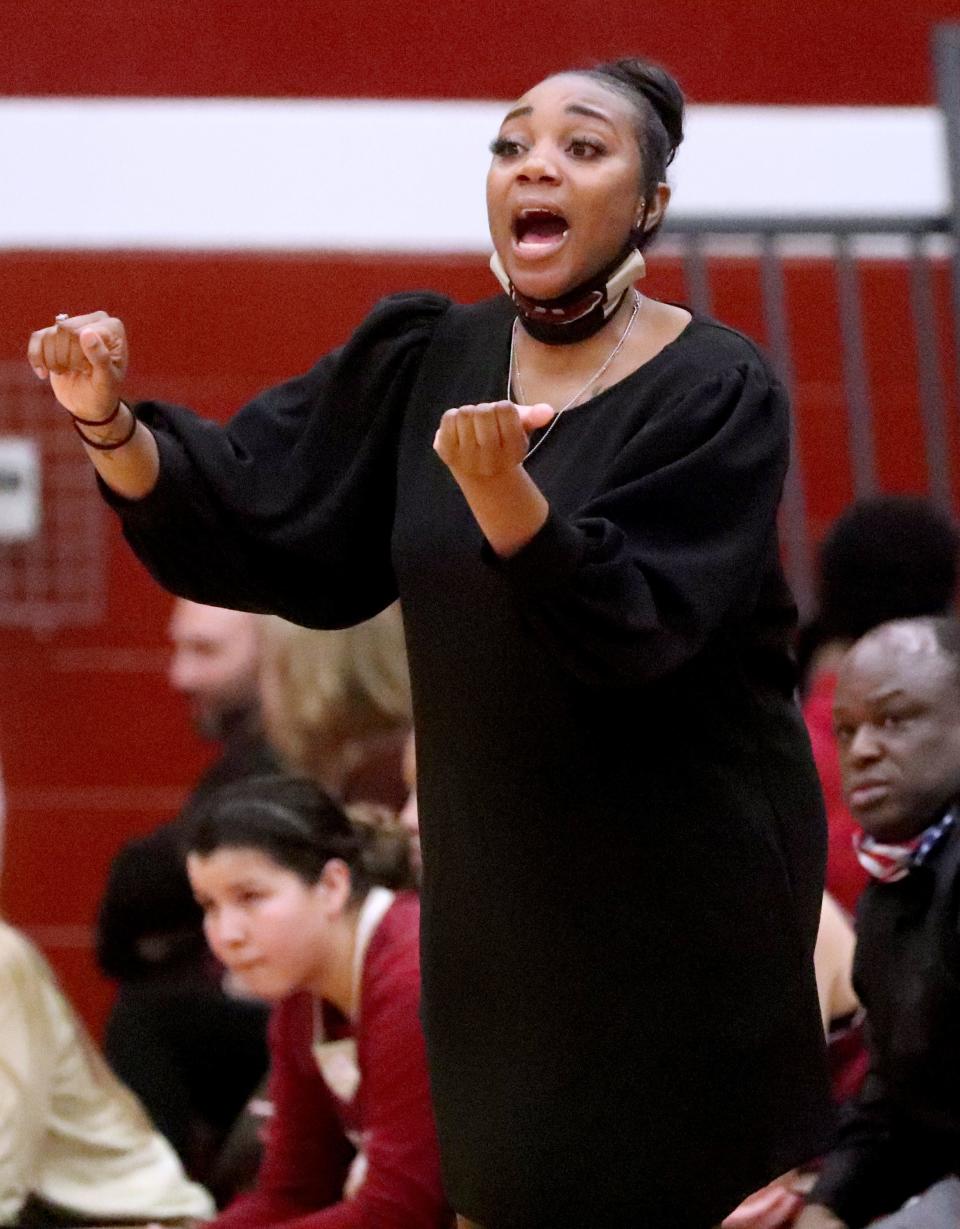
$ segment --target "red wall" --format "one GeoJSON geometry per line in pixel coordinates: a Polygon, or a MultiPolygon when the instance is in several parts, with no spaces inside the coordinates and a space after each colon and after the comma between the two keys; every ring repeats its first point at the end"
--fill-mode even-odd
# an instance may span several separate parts
{"type": "MultiPolygon", "coordinates": [[[[796,7],[741,0],[696,0],[653,7],[617,0],[592,11],[535,0],[512,7],[486,0],[463,6],[390,5],[364,0],[335,5],[317,0],[207,0],[195,7],[176,0],[103,0],[80,9],[57,0],[23,0],[2,5],[0,95],[37,94],[510,97],[553,68],[639,49],[672,65],[696,102],[923,103],[932,100],[928,47],[931,23],[956,16],[956,0],[874,1],[865,5],[823,0],[796,7]]],[[[95,1027],[102,1021],[110,990],[94,973],[89,932],[110,856],[122,840],[168,816],[209,753],[189,732],[184,711],[164,684],[164,627],[169,601],[133,562],[111,524],[106,617],[95,627],[44,634],[0,628],[2,751],[10,812],[2,907],[12,921],[36,930],[75,1000],[95,1027]]],[[[264,384],[301,369],[347,333],[379,295],[424,285],[470,300],[493,290],[484,261],[313,257],[0,252],[0,361],[21,362],[26,335],[58,312],[102,305],[127,320],[134,352],[132,389],[188,402],[219,415],[264,384]]],[[[788,280],[797,374],[797,414],[813,532],[817,535],[851,497],[833,276],[825,265],[810,263],[792,268],[788,280]]],[[[892,490],[922,489],[925,485],[905,268],[878,264],[863,270],[867,334],[881,485],[892,490]]],[[[762,338],[757,271],[750,263],[727,263],[715,296],[715,313],[762,338]]],[[[648,281],[651,293],[684,298],[679,269],[660,259],[648,281]]],[[[956,388],[949,341],[943,337],[944,362],[956,388]]]]}
{"type": "MultiPolygon", "coordinates": [[[[184,713],[164,683],[163,629],[169,602],[131,559],[111,522],[108,609],[102,626],[38,637],[29,632],[0,630],[0,684],[3,700],[3,751],[10,813],[4,911],[18,925],[75,929],[39,932],[74,997],[95,1024],[101,1022],[109,990],[93,973],[88,932],[111,854],[125,836],[146,829],[170,812],[206,754],[187,730],[184,713]]],[[[303,368],[319,353],[340,341],[381,293],[425,285],[467,300],[489,293],[493,286],[483,261],[178,256],[80,255],[0,255],[7,325],[0,341],[0,361],[20,359],[26,332],[49,321],[57,309],[104,305],[128,321],[134,357],[130,383],[134,391],[187,401],[218,415],[262,386],[303,368]]],[[[797,375],[797,414],[813,530],[818,534],[851,497],[832,272],[826,266],[806,263],[792,266],[788,275],[797,375]]],[[[925,482],[905,269],[880,263],[863,270],[867,306],[866,325],[881,485],[889,490],[921,490],[925,482]]],[[[717,267],[715,313],[763,338],[756,270],[748,263],[726,263],[717,267]]],[[[648,289],[665,297],[683,298],[681,272],[663,260],[655,263],[648,289]]]]}
{"type": "Polygon", "coordinates": [[[932,23],[958,19],[957,0],[867,0],[811,0],[799,5],[756,0],[679,0],[651,5],[632,0],[608,0],[593,9],[560,0],[528,0],[511,6],[500,0],[473,0],[468,4],[390,4],[380,0],[288,0],[272,4],[257,0],[206,0],[195,6],[180,0],[101,0],[80,9],[55,0],[17,0],[4,4],[0,42],[0,93],[432,97],[511,98],[550,71],[612,56],[641,52],[671,65],[695,101],[828,104],[912,104],[932,101],[927,48],[932,23]]]}

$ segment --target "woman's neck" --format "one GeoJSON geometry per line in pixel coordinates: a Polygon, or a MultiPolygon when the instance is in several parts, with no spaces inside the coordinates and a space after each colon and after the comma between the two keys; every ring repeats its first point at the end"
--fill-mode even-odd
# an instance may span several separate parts
{"type": "Polygon", "coordinates": [[[328,945],[325,949],[320,969],[308,980],[305,988],[316,998],[326,1000],[347,1017],[352,1016],[355,1006],[354,964],[359,920],[359,907],[349,907],[331,926],[328,945]]]}
{"type": "Polygon", "coordinates": [[[522,327],[518,328],[517,353],[520,364],[545,375],[550,374],[560,378],[599,365],[622,335],[633,311],[636,291],[630,291],[623,296],[623,300],[599,332],[586,340],[561,346],[551,345],[537,340],[526,332],[522,327]]]}
{"type": "Polygon", "coordinates": [[[574,395],[577,404],[595,397],[642,366],[679,337],[691,320],[690,312],[649,298],[640,298],[638,312],[631,328],[630,322],[635,302],[634,293],[630,293],[616,310],[608,324],[595,336],[582,342],[560,347],[540,343],[517,328],[515,370],[510,374],[513,399],[532,405],[543,402],[558,408],[565,406],[574,395]],[[617,347],[622,337],[624,342],[607,366],[605,361],[617,347]]]}

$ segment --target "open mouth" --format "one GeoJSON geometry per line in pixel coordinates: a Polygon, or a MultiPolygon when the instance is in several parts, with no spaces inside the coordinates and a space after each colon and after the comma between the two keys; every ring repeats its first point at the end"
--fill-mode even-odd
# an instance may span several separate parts
{"type": "Polygon", "coordinates": [[[554,211],[537,208],[523,209],[513,220],[513,232],[515,241],[518,246],[528,249],[535,248],[550,249],[561,243],[568,233],[569,225],[564,216],[554,211]]]}

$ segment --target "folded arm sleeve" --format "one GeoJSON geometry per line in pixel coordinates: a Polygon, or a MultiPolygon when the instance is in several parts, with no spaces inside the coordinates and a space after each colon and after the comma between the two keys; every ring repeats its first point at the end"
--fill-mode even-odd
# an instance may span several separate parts
{"type": "Polygon", "coordinates": [[[107,501],[120,512],[126,537],[156,580],[170,591],[204,603],[274,613],[314,626],[343,626],[371,616],[397,596],[390,558],[399,431],[404,411],[435,324],[450,304],[441,296],[399,295],[381,302],[343,348],[325,357],[305,375],[263,393],[242,409],[225,428],[180,408],[146,401],[136,411],[157,437],[161,472],[154,490],[141,500],[123,500],[100,483],[107,501]]]}
{"type": "Polygon", "coordinates": [[[358,1047],[362,1072],[363,1146],[367,1161],[367,1175],[356,1196],[315,1224],[318,1229],[362,1229],[375,1225],[384,1229],[434,1229],[447,1223],[448,1213],[442,1189],[439,1154],[429,1092],[425,1048],[419,1017],[419,965],[414,944],[401,952],[371,945],[364,974],[363,1033],[358,1047]]]}
{"type": "Polygon", "coordinates": [[[363,1030],[357,1046],[362,1075],[361,1087],[363,1147],[367,1163],[365,1179],[354,1196],[285,1223],[285,1229],[433,1229],[447,1225],[450,1216],[442,1190],[439,1155],[428,1088],[424,1042],[419,1022],[419,972],[415,949],[402,953],[387,948],[370,950],[364,973],[363,1030]]]}
{"type": "Polygon", "coordinates": [[[855,1104],[845,1117],[835,1145],[825,1159],[817,1182],[809,1197],[809,1202],[827,1206],[852,1229],[866,1225],[876,1217],[899,1208],[907,1199],[925,1189],[945,1174],[943,1162],[918,1139],[916,1130],[899,1120],[888,1095],[885,1079],[875,1063],[870,1070],[855,1104]]]}
{"type": "Polygon", "coordinates": [[[745,361],[703,382],[653,415],[636,433],[621,454],[605,486],[575,516],[565,517],[552,510],[538,534],[509,559],[497,559],[487,545],[484,558],[502,573],[524,615],[535,628],[539,643],[586,683],[629,686],[670,673],[694,655],[727,617],[753,608],[760,574],[774,543],[776,515],[789,453],[788,405],[784,391],[759,362],[745,361]]]}
{"type": "Polygon", "coordinates": [[[268,1127],[266,1146],[255,1189],[234,1202],[216,1220],[212,1229],[265,1229],[288,1222],[325,1225],[323,1210],[339,1205],[353,1150],[343,1131],[335,1106],[319,1072],[297,1056],[309,1054],[310,1011],[297,1011],[285,1004],[276,1010],[270,1020],[271,1071],[269,1085],[274,1111],[268,1127]]]}
{"type": "MultiPolygon", "coordinates": [[[[287,1229],[439,1229],[448,1222],[449,1214],[442,1190],[438,1147],[429,1096],[424,1044],[419,1021],[419,973],[415,947],[402,952],[386,947],[370,951],[364,973],[363,1028],[357,1051],[362,1073],[361,1091],[363,1147],[367,1163],[365,1179],[354,1197],[343,1199],[342,1190],[351,1153],[321,1078],[311,1071],[306,1081],[282,1056],[292,1037],[275,1035],[274,1044],[280,1051],[271,1081],[276,1101],[267,1150],[256,1191],[240,1200],[215,1222],[215,1229],[267,1229],[282,1222],[287,1229]]],[[[298,1050],[309,1043],[302,1037],[296,1043],[298,1050]]]]}

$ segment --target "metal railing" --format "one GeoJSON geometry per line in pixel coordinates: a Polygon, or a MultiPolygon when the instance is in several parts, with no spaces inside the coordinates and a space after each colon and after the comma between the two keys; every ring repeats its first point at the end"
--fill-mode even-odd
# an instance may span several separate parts
{"type": "MultiPolygon", "coordinates": [[[[926,468],[927,492],[935,504],[954,513],[956,508],[950,449],[950,406],[960,406],[960,388],[949,390],[940,344],[943,321],[933,279],[945,261],[950,266],[950,319],[948,331],[952,341],[954,378],[960,386],[960,25],[941,25],[932,32],[932,61],[939,105],[943,113],[951,207],[943,216],[762,216],[670,217],[665,228],[664,245],[676,250],[683,272],[687,302],[697,311],[710,315],[714,293],[732,245],[756,264],[759,274],[760,306],[766,347],[788,390],[795,396],[797,387],[787,291],[788,270],[802,260],[790,246],[816,240],[818,258],[828,257],[833,268],[842,363],[842,384],[853,496],[860,498],[878,491],[878,469],[870,385],[870,357],[865,341],[860,251],[863,240],[897,240],[909,274],[909,306],[926,468]]],[[[0,574],[4,597],[0,604],[0,622],[52,626],[96,621],[104,603],[103,551],[96,496],[82,456],[72,453],[70,459],[57,456],[56,473],[61,476],[65,499],[48,511],[44,538],[30,547],[0,547],[0,574]],[[77,523],[88,524],[89,552],[77,553],[77,523]]],[[[782,532],[788,574],[802,612],[811,611],[815,589],[812,528],[808,512],[809,492],[796,439],[783,499],[782,532]]],[[[40,429],[40,394],[22,366],[1,372],[7,404],[20,408],[0,425],[0,430],[40,429]]],[[[61,447],[62,433],[48,448],[61,447]]]]}
{"type": "MultiPolygon", "coordinates": [[[[909,295],[929,498],[946,511],[955,512],[949,440],[949,397],[938,339],[940,323],[934,285],[934,267],[946,260],[950,264],[953,366],[960,387],[960,24],[935,28],[931,47],[939,102],[944,114],[952,209],[942,216],[716,216],[667,219],[663,239],[680,256],[688,304],[695,310],[710,315],[716,278],[723,276],[724,261],[712,259],[729,253],[732,247],[758,264],[766,349],[791,395],[796,389],[785,273],[790,245],[799,240],[818,240],[817,255],[833,263],[840,330],[844,395],[852,487],[856,499],[878,491],[877,464],[857,248],[863,241],[896,238],[909,270],[909,295]]],[[[812,609],[815,583],[807,488],[798,447],[794,438],[793,458],[784,493],[782,528],[788,574],[802,612],[812,609]]]]}

